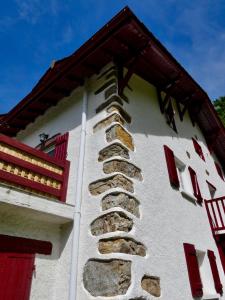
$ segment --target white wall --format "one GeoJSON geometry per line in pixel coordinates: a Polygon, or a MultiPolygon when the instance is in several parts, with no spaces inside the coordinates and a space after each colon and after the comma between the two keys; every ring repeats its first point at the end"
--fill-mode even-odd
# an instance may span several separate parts
{"type": "Polygon", "coordinates": [[[80,127],[81,123],[82,101],[82,97],[83,89],[79,88],[72,92],[70,96],[63,99],[54,107],[49,108],[44,115],[37,118],[34,123],[29,124],[26,129],[22,131],[17,135],[17,139],[26,144],[32,147],[36,147],[40,143],[39,136],[43,132],[49,135],[49,137],[53,136],[58,133],[62,134],[69,131],[69,135],[68,154],[67,159],[71,162],[66,204],[75,204],[75,187],[77,171],[80,140],[80,127]]]}
{"type": "Polygon", "coordinates": [[[163,147],[164,143],[174,151],[175,155],[185,163],[193,167],[197,174],[203,198],[211,198],[207,187],[206,179],[217,187],[217,196],[222,196],[225,192],[224,183],[217,174],[213,161],[207,149],[203,135],[197,125],[193,127],[187,112],[182,123],[179,119],[178,112],[175,117],[178,133],[177,135],[166,123],[164,116],[160,113],[155,88],[137,76],[133,76],[129,84],[132,89],[125,92],[129,99],[129,104],[124,103],[124,108],[132,116],[132,123],[126,127],[133,137],[135,148],[135,152],[130,151],[131,161],[142,170],[144,180],[140,182],[134,180],[135,191],[134,196],[140,201],[141,219],[132,216],[135,222],[135,226],[129,234],[117,233],[108,234],[98,237],[93,237],[90,232],[90,223],[102,214],[100,204],[104,194],[97,196],[91,196],[87,186],[92,182],[108,176],[102,171],[102,164],[97,161],[99,151],[108,145],[105,136],[105,128],[93,134],[93,126],[106,116],[106,112],[94,113],[97,106],[104,101],[103,96],[104,92],[96,96],[93,93],[102,82],[95,83],[94,77],[90,84],[91,92],[89,96],[87,133],[83,195],[82,216],[81,221],[78,293],[78,300],[93,299],[84,288],[82,282],[82,272],[85,264],[89,258],[118,258],[131,259],[133,263],[132,270],[132,284],[125,296],[118,296],[120,300],[143,296],[153,300],[140,286],[140,280],[144,274],[159,276],[161,280],[162,299],[184,300],[192,299],[183,247],[183,243],[190,243],[195,245],[196,249],[204,251],[210,249],[215,252],[222,283],[225,279],[216,246],[213,239],[204,205],[202,207],[193,203],[182,196],[179,190],[175,190],[170,186],[163,147]],[[121,254],[114,254],[100,255],[97,249],[97,242],[100,237],[109,237],[117,235],[133,237],[147,246],[148,253],[145,258],[121,254]],[[206,163],[195,152],[191,138],[197,136],[206,158],[206,163]],[[186,151],[190,153],[190,160],[187,155],[186,151]],[[205,174],[208,169],[209,175],[205,174]]]}
{"type": "Polygon", "coordinates": [[[0,195],[8,195],[7,200],[7,205],[9,204],[10,210],[8,214],[1,204],[0,213],[0,233],[13,236],[26,237],[32,239],[38,239],[46,241],[50,241],[53,245],[53,254],[49,256],[36,254],[35,262],[36,266],[36,276],[32,279],[31,300],[38,300],[42,299],[53,300],[57,300],[68,299],[70,269],[71,257],[71,235],[73,214],[75,201],[75,189],[77,177],[77,171],[80,140],[80,131],[83,88],[78,88],[68,97],[63,99],[54,107],[47,110],[44,115],[37,118],[34,123],[29,124],[26,129],[22,131],[18,134],[17,139],[30,146],[35,147],[40,143],[39,138],[39,134],[44,132],[52,136],[58,133],[62,133],[69,132],[68,154],[67,158],[70,162],[70,170],[66,204],[54,200],[39,198],[40,197],[25,194],[21,191],[13,191],[8,192],[6,188],[0,187],[0,195]],[[70,222],[62,219],[64,216],[70,218],[70,222]],[[38,205],[35,205],[35,201],[38,201],[38,205]],[[26,207],[24,212],[22,206],[26,207]],[[30,211],[26,210],[29,206],[30,211]],[[18,214],[19,211],[23,213],[18,214]]]}
{"type": "Polygon", "coordinates": [[[0,210],[0,233],[6,235],[22,237],[39,240],[47,241],[51,242],[53,247],[51,255],[47,255],[35,254],[35,260],[36,272],[33,274],[31,291],[31,295],[30,299],[35,300],[45,299],[52,300],[56,300],[67,299],[68,295],[68,289],[70,257],[70,240],[64,238],[68,236],[72,226],[68,223],[62,226],[61,226],[56,223],[49,223],[45,221],[38,221],[31,218],[29,214],[25,215],[20,215],[16,209],[13,210],[9,205],[7,210],[6,208],[0,210]],[[64,270],[68,272],[62,271],[62,265],[64,270]],[[59,279],[59,274],[61,275],[59,279]]]}
{"type": "MultiPolygon", "coordinates": [[[[204,139],[197,125],[193,127],[187,113],[185,114],[184,121],[180,122],[177,112],[175,117],[178,130],[178,135],[166,124],[164,117],[160,112],[156,96],[155,88],[138,77],[134,75],[129,83],[133,90],[124,90],[129,99],[129,104],[124,103],[124,108],[132,117],[132,123],[126,127],[133,137],[135,148],[135,152],[130,151],[130,161],[140,168],[144,179],[141,183],[133,179],[135,191],[134,195],[140,202],[141,219],[133,217],[134,225],[132,231],[127,234],[119,232],[93,237],[90,232],[90,223],[102,214],[107,213],[101,211],[101,200],[105,194],[97,196],[91,196],[87,186],[92,182],[108,176],[102,172],[103,164],[97,161],[99,151],[108,145],[105,136],[105,128],[93,134],[93,126],[99,121],[106,117],[106,112],[94,113],[97,106],[104,101],[104,91],[96,96],[94,92],[102,85],[104,79],[96,81],[97,76],[93,76],[88,83],[88,114],[82,204],[79,258],[78,291],[78,300],[94,299],[83,287],[82,279],[83,267],[89,258],[107,259],[112,258],[121,258],[132,261],[132,283],[126,295],[112,298],[123,300],[145,295],[147,299],[154,299],[141,289],[140,281],[144,274],[159,276],[161,280],[162,299],[184,300],[192,299],[183,247],[184,242],[194,244],[198,250],[206,251],[209,249],[215,252],[222,282],[225,281],[216,246],[212,237],[205,209],[184,198],[179,191],[170,187],[163,147],[164,144],[168,145],[179,159],[193,167],[197,173],[202,194],[205,199],[210,197],[205,179],[217,187],[217,196],[223,196],[225,191],[224,184],[217,174],[213,160],[208,152],[204,139]],[[97,249],[98,238],[118,236],[131,237],[144,244],[147,248],[147,256],[143,258],[124,254],[114,254],[100,255],[97,249]],[[197,135],[207,161],[203,162],[195,152],[191,138],[197,135]],[[187,156],[186,151],[190,153],[190,160],[187,156]],[[208,169],[209,175],[205,174],[208,169]]],[[[44,223],[32,223],[32,220],[19,220],[15,217],[12,225],[6,218],[0,222],[5,224],[2,230],[5,234],[25,235],[32,238],[50,239],[54,245],[54,251],[51,257],[37,256],[37,271],[40,276],[33,281],[32,292],[32,299],[67,299],[68,294],[70,257],[71,253],[70,238],[70,225],[56,226],[44,223]]],[[[67,200],[68,204],[75,205],[75,188],[80,138],[81,105],[82,89],[78,89],[69,97],[63,100],[55,107],[51,108],[26,129],[18,135],[18,139],[34,147],[39,143],[39,134],[45,132],[51,136],[59,132],[63,133],[69,131],[70,135],[68,150],[68,159],[71,163],[67,200]]],[[[123,209],[111,209],[110,211],[119,210],[123,209]]]]}

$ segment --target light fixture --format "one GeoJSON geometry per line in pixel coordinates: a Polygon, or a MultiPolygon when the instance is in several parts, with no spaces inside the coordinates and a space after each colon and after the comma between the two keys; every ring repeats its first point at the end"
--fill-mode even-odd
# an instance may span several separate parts
{"type": "Polygon", "coordinates": [[[40,135],[39,133],[40,142],[43,146],[44,145],[49,136],[49,135],[45,133],[41,133],[40,135]]]}

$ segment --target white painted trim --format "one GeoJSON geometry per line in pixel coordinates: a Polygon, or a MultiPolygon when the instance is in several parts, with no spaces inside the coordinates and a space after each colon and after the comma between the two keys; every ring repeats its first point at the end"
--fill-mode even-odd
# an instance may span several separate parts
{"type": "Polygon", "coordinates": [[[71,263],[70,277],[69,294],[69,300],[76,300],[77,292],[77,281],[78,263],[79,245],[80,227],[81,209],[82,195],[83,177],[84,159],[85,153],[86,131],[87,109],[87,102],[88,100],[87,91],[84,85],[83,99],[82,110],[82,118],[80,144],[79,156],[78,169],[78,173],[76,185],[75,205],[74,216],[74,220],[72,236],[71,263]]]}

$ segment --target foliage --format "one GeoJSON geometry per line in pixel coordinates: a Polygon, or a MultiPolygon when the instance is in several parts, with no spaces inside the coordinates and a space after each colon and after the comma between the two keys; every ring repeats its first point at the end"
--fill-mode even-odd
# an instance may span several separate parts
{"type": "Polygon", "coordinates": [[[214,101],[213,102],[215,109],[217,112],[224,126],[225,126],[225,96],[221,97],[220,97],[214,101]]]}

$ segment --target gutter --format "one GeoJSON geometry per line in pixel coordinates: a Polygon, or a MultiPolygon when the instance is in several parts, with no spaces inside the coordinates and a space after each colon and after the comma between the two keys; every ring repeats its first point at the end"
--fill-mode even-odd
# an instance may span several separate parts
{"type": "Polygon", "coordinates": [[[76,187],[74,218],[72,235],[72,239],[71,262],[70,279],[69,290],[69,300],[77,300],[77,286],[78,264],[79,248],[80,226],[81,213],[82,195],[83,180],[84,158],[85,154],[86,132],[87,108],[88,99],[86,86],[84,85],[83,99],[82,108],[82,121],[81,125],[80,144],[79,154],[78,169],[76,187]]]}

